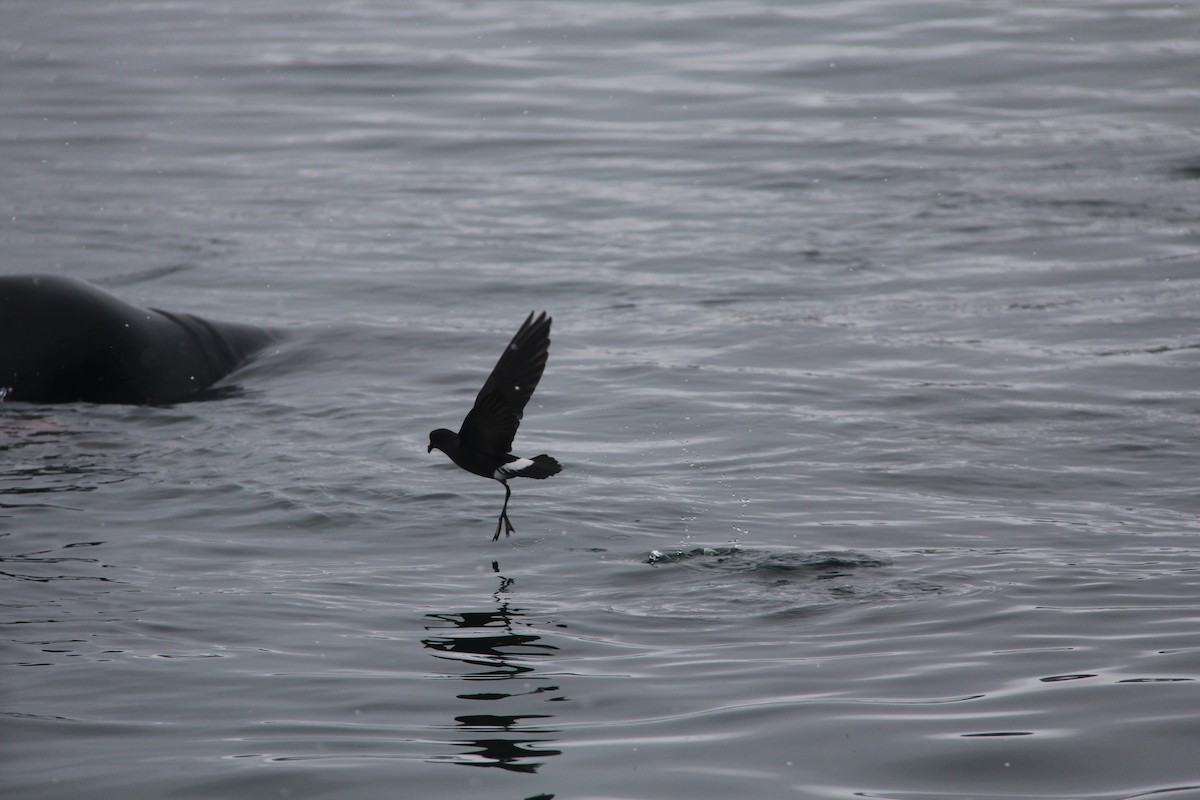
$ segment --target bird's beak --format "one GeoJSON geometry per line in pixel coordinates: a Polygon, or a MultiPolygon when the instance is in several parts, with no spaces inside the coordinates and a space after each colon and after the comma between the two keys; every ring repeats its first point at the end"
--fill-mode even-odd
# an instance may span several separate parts
{"type": "Polygon", "coordinates": [[[431,453],[434,448],[434,444],[430,444],[427,448],[427,453],[431,453]]]}

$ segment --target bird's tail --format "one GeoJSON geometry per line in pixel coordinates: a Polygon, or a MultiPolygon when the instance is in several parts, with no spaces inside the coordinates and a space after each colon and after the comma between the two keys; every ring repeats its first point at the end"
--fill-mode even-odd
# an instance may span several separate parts
{"type": "Polygon", "coordinates": [[[545,454],[535,456],[531,459],[533,463],[516,473],[516,476],[538,479],[545,479],[559,473],[562,469],[560,464],[552,457],[545,454]]]}

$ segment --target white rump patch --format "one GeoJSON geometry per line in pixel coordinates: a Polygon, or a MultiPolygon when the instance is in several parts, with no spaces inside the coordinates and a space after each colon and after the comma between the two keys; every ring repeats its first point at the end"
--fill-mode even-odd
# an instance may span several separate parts
{"type": "Polygon", "coordinates": [[[532,459],[524,458],[519,458],[498,468],[492,477],[497,480],[504,480],[514,476],[534,463],[532,459]]]}

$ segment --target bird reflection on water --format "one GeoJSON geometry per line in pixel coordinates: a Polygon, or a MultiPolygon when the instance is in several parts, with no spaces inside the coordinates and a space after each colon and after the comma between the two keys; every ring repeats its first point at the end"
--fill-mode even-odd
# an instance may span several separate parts
{"type": "MultiPolygon", "coordinates": [[[[447,631],[444,635],[429,636],[421,641],[437,658],[454,661],[475,669],[465,673],[444,673],[468,682],[521,680],[517,687],[497,686],[494,691],[472,691],[458,694],[457,699],[472,703],[504,703],[497,711],[525,711],[534,697],[543,702],[566,701],[558,686],[547,683],[548,677],[538,675],[534,659],[548,657],[558,650],[556,646],[542,642],[521,610],[510,605],[507,595],[514,581],[499,575],[499,564],[493,561],[492,568],[500,578],[500,584],[493,596],[496,606],[494,610],[428,614],[427,631],[447,631]]],[[[430,761],[480,767],[496,767],[513,772],[536,773],[548,757],[559,755],[562,751],[544,746],[556,742],[557,729],[548,726],[554,715],[542,713],[469,713],[455,717],[455,730],[467,736],[446,743],[468,749],[460,754],[431,757],[430,761]]],[[[476,706],[472,711],[483,712],[486,707],[476,706]]]]}

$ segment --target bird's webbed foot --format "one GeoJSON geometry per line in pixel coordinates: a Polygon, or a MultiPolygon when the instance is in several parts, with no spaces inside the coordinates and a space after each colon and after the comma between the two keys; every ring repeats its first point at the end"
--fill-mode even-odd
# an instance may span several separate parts
{"type": "Polygon", "coordinates": [[[503,512],[498,519],[496,529],[492,541],[498,541],[501,533],[502,525],[506,537],[515,532],[515,529],[512,525],[505,511],[503,512]]]}

